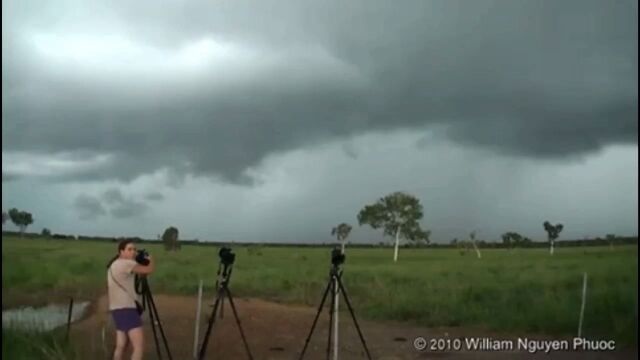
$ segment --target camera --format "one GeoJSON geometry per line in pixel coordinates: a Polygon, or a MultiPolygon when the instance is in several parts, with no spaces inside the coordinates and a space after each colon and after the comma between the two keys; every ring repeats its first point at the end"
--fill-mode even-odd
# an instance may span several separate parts
{"type": "Polygon", "coordinates": [[[225,265],[231,265],[234,263],[235,259],[235,255],[230,248],[226,247],[222,247],[219,251],[219,256],[221,260],[221,262],[225,265]]]}
{"type": "Polygon", "coordinates": [[[332,251],[331,257],[331,261],[334,266],[338,266],[344,263],[345,259],[346,256],[340,251],[342,250],[338,248],[334,248],[332,251]]]}
{"type": "Polygon", "coordinates": [[[148,258],[149,254],[145,249],[140,249],[139,251],[138,249],[135,259],[135,261],[139,264],[144,265],[142,266],[147,266],[149,263],[150,262],[148,258]]]}

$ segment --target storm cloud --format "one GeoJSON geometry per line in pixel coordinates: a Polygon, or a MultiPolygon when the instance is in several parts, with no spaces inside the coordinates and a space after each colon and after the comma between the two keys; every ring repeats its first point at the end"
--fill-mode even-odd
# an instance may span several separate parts
{"type": "MultiPolygon", "coordinates": [[[[447,241],[479,228],[480,236],[498,238],[501,231],[522,231],[534,238],[543,236],[542,221],[566,222],[566,236],[612,233],[637,233],[637,9],[637,1],[558,0],[409,0],[398,3],[380,0],[324,1],[194,1],[176,2],[126,1],[29,0],[2,2],[2,178],[4,207],[31,209],[40,225],[61,231],[118,236],[125,233],[154,238],[166,227],[176,225],[183,236],[244,241],[326,241],[330,228],[343,221],[352,222],[360,207],[392,191],[405,190],[421,198],[425,207],[424,226],[432,231],[435,241],[447,241]]],[[[352,238],[370,241],[370,232],[354,230],[352,238]]]]}
{"type": "Polygon", "coordinates": [[[22,155],[47,158],[80,151],[86,155],[55,173],[85,180],[116,179],[126,181],[165,168],[242,184],[253,184],[246,170],[258,165],[266,156],[371,132],[383,132],[395,129],[441,129],[442,135],[465,146],[484,147],[497,152],[535,158],[566,158],[595,152],[610,144],[637,144],[637,2],[569,1],[446,1],[409,1],[398,4],[379,1],[327,2],[198,2],[160,7],[149,2],[90,5],[75,2],[73,15],[50,3],[36,4],[44,9],[33,13],[23,2],[3,5],[3,63],[3,152],[9,163],[2,168],[6,178],[22,175],[48,175],[14,166],[22,155]],[[90,157],[102,159],[100,165],[86,166],[90,157]],[[100,22],[89,21],[101,13],[100,22]],[[279,16],[261,16],[267,11],[279,16]]]}
{"type": "Polygon", "coordinates": [[[94,220],[101,216],[106,215],[106,211],[104,207],[98,198],[85,194],[81,194],[76,198],[74,203],[75,207],[79,214],[79,218],[83,220],[94,220]]]}

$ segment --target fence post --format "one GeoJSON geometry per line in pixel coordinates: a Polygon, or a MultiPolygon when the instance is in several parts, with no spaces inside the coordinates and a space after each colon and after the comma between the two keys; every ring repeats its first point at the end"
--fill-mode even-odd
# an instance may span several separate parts
{"type": "Polygon", "coordinates": [[[584,315],[585,305],[586,301],[587,287],[587,273],[585,272],[583,276],[582,302],[580,313],[579,323],[578,334],[578,338],[580,338],[582,334],[582,330],[584,315]]]}
{"type": "Polygon", "coordinates": [[[198,353],[199,330],[200,319],[201,307],[203,288],[203,282],[204,281],[200,280],[199,285],[198,297],[196,317],[195,324],[195,333],[194,338],[193,355],[194,359],[197,359],[198,353]]]}
{"type": "Polygon", "coordinates": [[[73,297],[70,297],[69,307],[68,312],[67,331],[66,335],[66,339],[67,343],[69,341],[70,331],[71,321],[72,317],[73,303],[73,297]]]}

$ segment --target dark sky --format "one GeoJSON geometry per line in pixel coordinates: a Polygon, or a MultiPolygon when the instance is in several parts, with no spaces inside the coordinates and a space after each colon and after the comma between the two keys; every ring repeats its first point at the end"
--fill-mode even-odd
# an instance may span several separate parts
{"type": "Polygon", "coordinates": [[[534,238],[543,238],[542,221],[564,222],[566,238],[637,233],[637,74],[637,2],[592,0],[470,1],[231,1],[108,1],[90,4],[80,1],[10,1],[2,4],[2,207],[28,209],[35,215],[34,231],[48,226],[53,232],[154,237],[170,224],[179,227],[182,237],[218,240],[255,241],[331,241],[330,228],[342,221],[354,224],[353,240],[379,242],[382,235],[357,227],[356,215],[361,207],[399,189],[419,196],[426,210],[422,225],[432,231],[434,241],[448,241],[478,229],[479,237],[491,239],[506,231],[518,231],[534,238]]]}

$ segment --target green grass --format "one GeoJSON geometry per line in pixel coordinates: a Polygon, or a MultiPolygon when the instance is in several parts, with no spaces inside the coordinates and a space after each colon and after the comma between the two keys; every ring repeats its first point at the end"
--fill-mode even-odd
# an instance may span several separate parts
{"type": "MultiPolygon", "coordinates": [[[[607,247],[560,248],[552,258],[546,249],[482,250],[482,259],[477,259],[473,251],[463,255],[452,249],[400,249],[399,263],[393,264],[391,249],[347,249],[347,259],[344,269],[344,284],[355,307],[358,317],[405,321],[424,326],[458,326],[481,327],[497,331],[538,333],[552,335],[576,335],[578,326],[583,272],[589,273],[589,290],[587,295],[583,335],[592,338],[613,339],[622,344],[637,345],[637,246],[618,246],[612,250],[607,247]]],[[[116,244],[84,241],[2,238],[3,303],[9,303],[25,294],[57,294],[62,298],[69,296],[91,297],[105,292],[106,276],[105,264],[115,252],[116,244]]],[[[317,306],[327,281],[331,253],[328,248],[237,247],[233,248],[236,256],[230,287],[236,296],[249,296],[284,302],[317,306]]],[[[196,295],[199,278],[205,281],[205,291],[212,292],[219,260],[216,247],[184,246],[178,253],[168,253],[159,245],[144,244],[157,261],[157,270],[149,280],[154,293],[166,293],[196,295]]]]}
{"type": "Polygon", "coordinates": [[[35,332],[20,330],[3,328],[2,333],[2,358],[14,360],[67,360],[76,358],[76,354],[70,345],[66,342],[62,331],[44,332],[35,332]]]}

